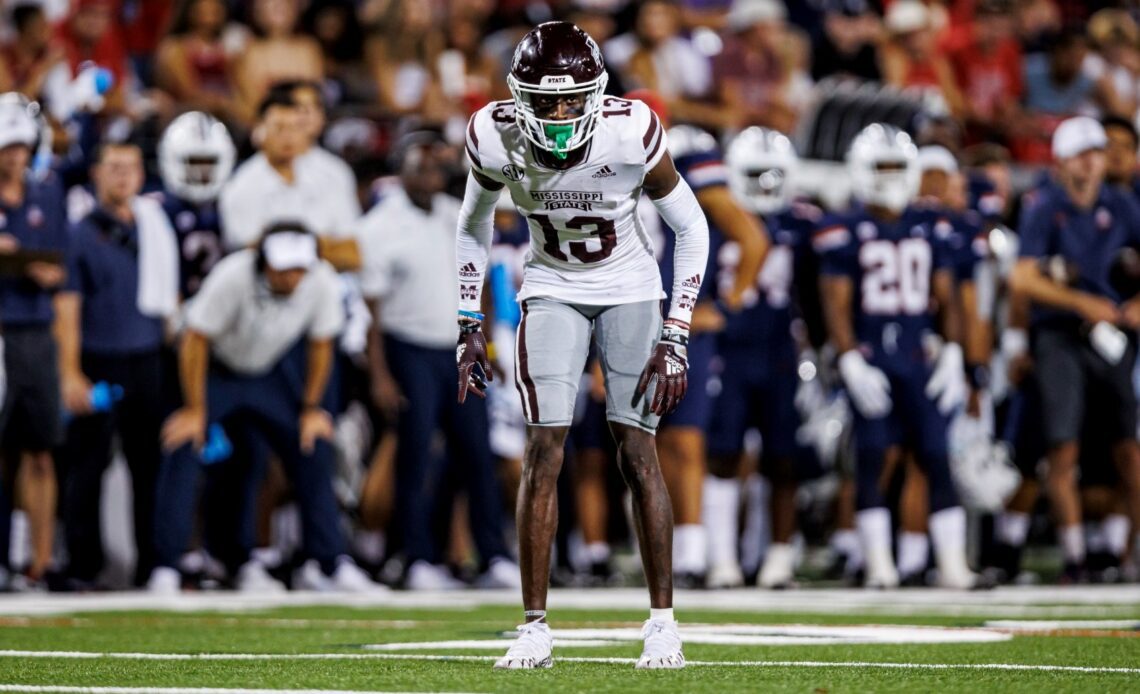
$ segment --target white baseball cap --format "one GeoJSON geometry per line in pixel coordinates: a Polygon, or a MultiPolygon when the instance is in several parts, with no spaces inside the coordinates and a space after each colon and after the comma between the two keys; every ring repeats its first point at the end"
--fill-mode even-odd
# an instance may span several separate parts
{"type": "Polygon", "coordinates": [[[0,149],[15,144],[20,144],[30,147],[34,146],[39,134],[39,130],[35,121],[22,99],[10,98],[10,94],[0,95],[0,149]]]}
{"type": "Polygon", "coordinates": [[[308,233],[288,231],[271,233],[264,239],[262,247],[266,264],[271,268],[278,271],[297,269],[308,269],[318,261],[318,246],[316,237],[308,233]]]}
{"type": "Polygon", "coordinates": [[[1107,135],[1102,125],[1096,119],[1086,116],[1079,116],[1063,121],[1054,131],[1052,141],[1052,151],[1054,159],[1060,160],[1075,156],[1092,149],[1104,149],[1107,144],[1107,135]]]}
{"type": "Polygon", "coordinates": [[[749,28],[757,24],[772,22],[783,22],[787,16],[787,10],[782,0],[735,0],[726,18],[726,25],[733,31],[741,31],[749,28]]]}
{"type": "Polygon", "coordinates": [[[890,5],[884,20],[886,28],[892,33],[903,34],[926,28],[930,23],[930,12],[926,5],[918,0],[897,0],[890,5]]]}
{"type": "Polygon", "coordinates": [[[923,174],[929,171],[943,171],[947,173],[955,173],[959,170],[957,161],[953,154],[943,146],[937,145],[930,145],[919,148],[917,161],[919,169],[923,174]]]}

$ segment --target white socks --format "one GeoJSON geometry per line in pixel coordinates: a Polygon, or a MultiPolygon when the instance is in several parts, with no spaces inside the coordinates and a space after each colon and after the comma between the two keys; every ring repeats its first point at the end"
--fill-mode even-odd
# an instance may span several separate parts
{"type": "Polygon", "coordinates": [[[891,531],[890,514],[888,509],[879,507],[858,511],[856,515],[856,525],[865,555],[866,565],[866,583],[867,587],[890,588],[898,586],[898,574],[893,561],[891,550],[891,531]]]}
{"type": "Polygon", "coordinates": [[[721,564],[736,564],[738,560],[737,546],[739,533],[738,517],[740,498],[740,482],[735,479],[724,479],[709,475],[704,478],[702,504],[702,520],[705,528],[709,562],[714,565],[721,564]]]}
{"type": "Polygon", "coordinates": [[[675,572],[680,573],[703,574],[707,568],[708,545],[705,527],[699,524],[687,524],[674,527],[673,566],[675,572]]]}
{"type": "Polygon", "coordinates": [[[931,514],[929,520],[930,535],[934,549],[936,561],[939,571],[939,583],[945,587],[965,589],[973,586],[975,578],[969,567],[966,556],[966,510],[958,505],[931,514]]]}
{"type": "Polygon", "coordinates": [[[385,534],[381,531],[358,529],[353,536],[353,548],[355,555],[368,564],[376,565],[380,564],[384,557],[385,547],[385,534]]]}
{"type": "Polygon", "coordinates": [[[1129,517],[1119,514],[1110,514],[1100,523],[1105,545],[1105,550],[1115,557],[1122,557],[1126,549],[1131,528],[1129,517]]]}
{"type": "Polygon", "coordinates": [[[919,574],[925,570],[929,559],[929,539],[926,533],[902,532],[898,538],[898,571],[901,576],[905,577],[919,574]]]}
{"type": "Polygon", "coordinates": [[[1021,547],[1025,545],[1030,527],[1030,517],[1026,513],[1011,511],[1003,511],[996,519],[995,533],[998,540],[1004,544],[1016,547],[1021,547]]]}
{"type": "Polygon", "coordinates": [[[650,619],[656,621],[674,622],[675,621],[673,608],[650,608],[650,619]]]}
{"type": "Polygon", "coordinates": [[[839,529],[832,533],[829,544],[834,551],[846,557],[846,570],[851,573],[862,569],[864,565],[864,556],[862,546],[858,534],[854,529],[839,529]]]}
{"type": "Polygon", "coordinates": [[[1058,529],[1058,536],[1061,546],[1065,562],[1072,564],[1080,564],[1084,562],[1086,553],[1083,529],[1079,523],[1075,525],[1065,526],[1058,529]]]}

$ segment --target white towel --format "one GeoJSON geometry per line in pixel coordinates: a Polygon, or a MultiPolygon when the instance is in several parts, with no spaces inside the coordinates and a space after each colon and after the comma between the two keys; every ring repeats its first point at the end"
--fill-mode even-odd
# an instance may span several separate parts
{"type": "Polygon", "coordinates": [[[137,195],[130,204],[138,232],[139,250],[138,264],[139,268],[137,306],[141,314],[151,317],[167,319],[174,315],[178,307],[180,265],[177,238],[166,214],[158,201],[137,195]]]}

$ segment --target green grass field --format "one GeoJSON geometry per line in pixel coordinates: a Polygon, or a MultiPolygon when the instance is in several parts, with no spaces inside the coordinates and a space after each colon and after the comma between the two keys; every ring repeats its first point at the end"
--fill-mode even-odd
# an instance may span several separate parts
{"type": "MultiPolygon", "coordinates": [[[[680,672],[637,672],[631,665],[641,650],[638,640],[627,640],[645,617],[638,591],[554,594],[550,622],[569,639],[587,639],[586,643],[556,645],[554,669],[535,672],[495,672],[491,668],[519,614],[508,596],[465,593],[438,597],[397,594],[371,601],[353,600],[352,605],[306,604],[305,596],[291,596],[277,607],[242,602],[238,596],[200,596],[165,602],[132,597],[105,606],[96,598],[11,597],[0,599],[0,690],[122,692],[227,689],[414,691],[679,692],[787,691],[806,692],[909,691],[1140,692],[1140,601],[1135,588],[1097,593],[1038,590],[1032,594],[1001,590],[986,596],[926,593],[867,594],[854,591],[802,591],[794,593],[687,594],[678,596],[679,617],[694,637],[684,648],[691,666],[680,672]],[[1031,635],[984,627],[993,620],[1064,620],[1031,635]],[[845,629],[843,625],[926,625],[926,630],[845,629]],[[961,643],[915,643],[927,638],[967,638],[961,643]],[[862,644],[866,638],[894,641],[862,644]],[[392,645],[417,642],[411,649],[392,645]]],[[[324,595],[316,602],[337,602],[324,595]]]]}

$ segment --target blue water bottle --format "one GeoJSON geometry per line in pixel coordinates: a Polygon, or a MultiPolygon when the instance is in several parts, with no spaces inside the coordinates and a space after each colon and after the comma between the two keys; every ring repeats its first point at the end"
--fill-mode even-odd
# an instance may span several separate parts
{"type": "Polygon", "coordinates": [[[209,465],[225,461],[232,455],[233,447],[222,426],[218,422],[210,425],[207,431],[206,441],[200,452],[203,464],[209,465]]]}

